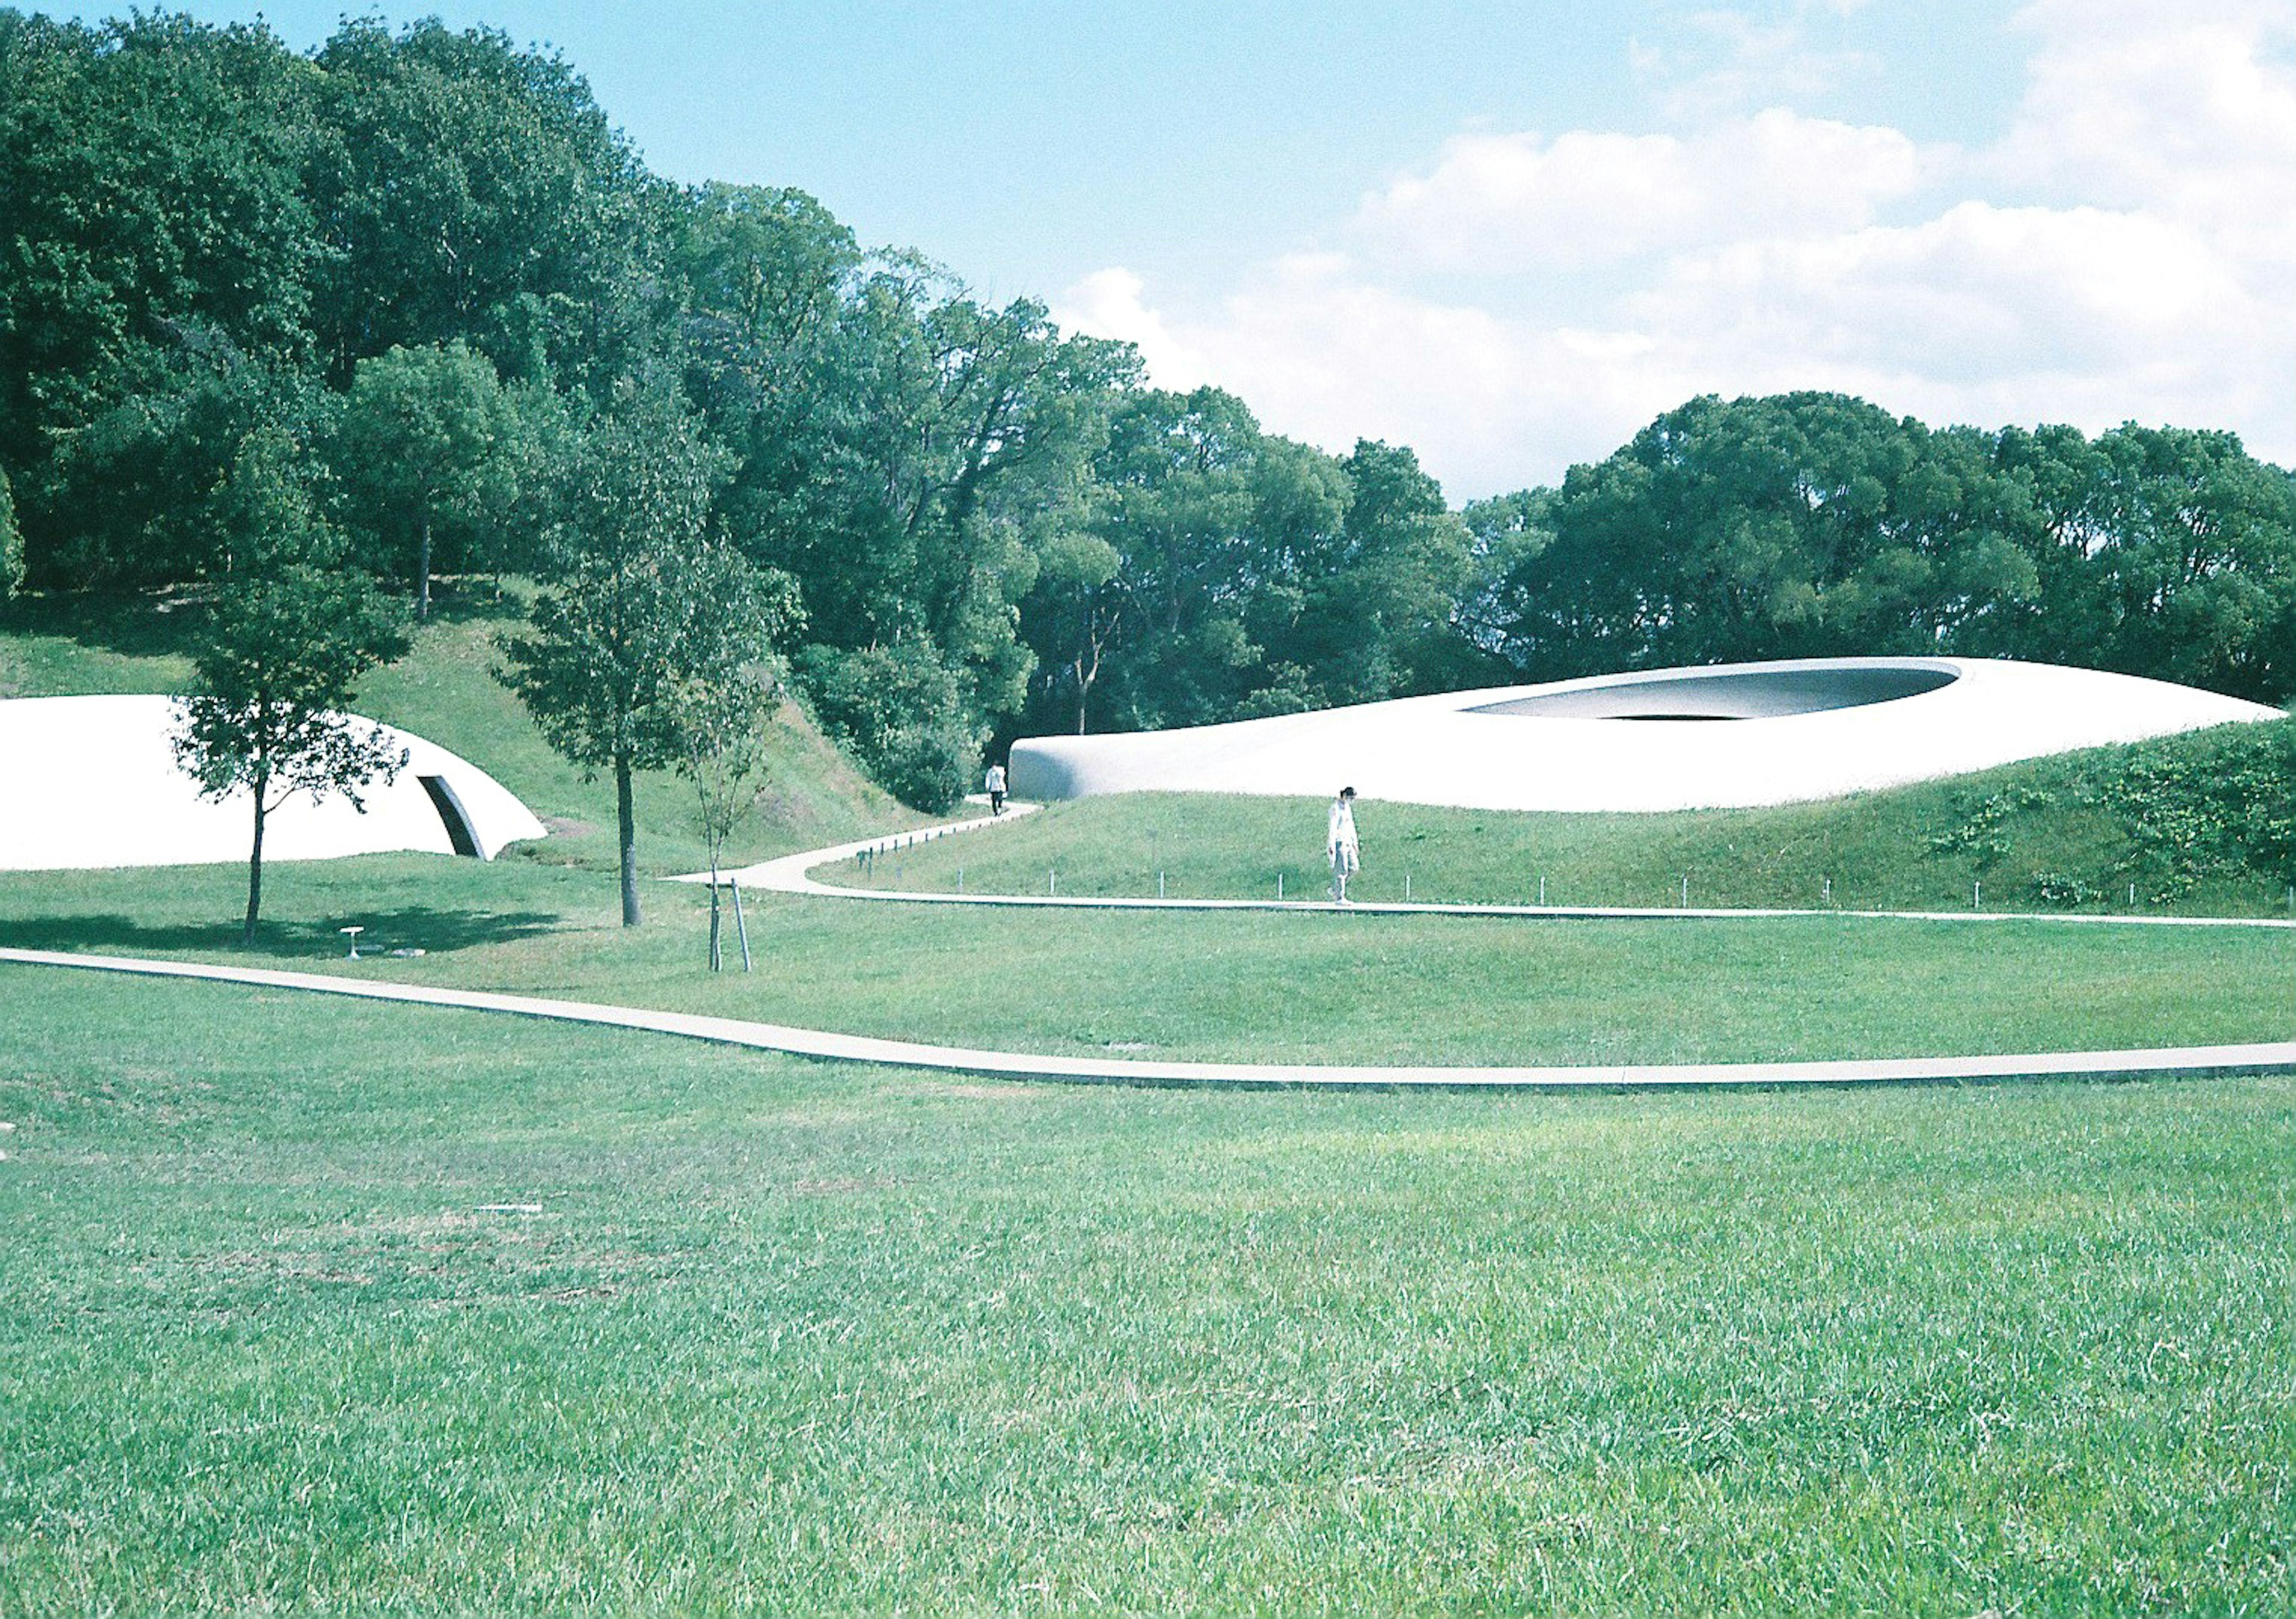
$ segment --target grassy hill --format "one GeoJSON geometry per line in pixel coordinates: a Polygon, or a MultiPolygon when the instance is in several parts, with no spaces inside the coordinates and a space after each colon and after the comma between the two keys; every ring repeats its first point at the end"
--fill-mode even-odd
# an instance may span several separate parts
{"type": "MultiPolygon", "coordinates": [[[[1978,889],[1987,910],[2109,911],[2236,915],[2285,913],[2296,868],[2296,722],[2235,726],[2038,760],[1978,774],[1820,803],[1750,810],[1626,815],[1497,814],[1368,802],[1358,805],[1365,866],[1350,892],[1362,899],[1437,901],[1531,903],[1542,890],[1553,904],[1647,906],[1688,901],[1698,906],[1968,909],[1978,889]]],[[[1059,804],[995,837],[928,846],[833,879],[863,886],[954,890],[960,878],[968,892],[1045,893],[1053,871],[1064,895],[1154,895],[1160,871],[1171,896],[1275,897],[1279,872],[1288,896],[1316,897],[1325,890],[1323,801],[1188,795],[1125,795],[1059,804]]]]}
{"type": "MultiPolygon", "coordinates": [[[[461,753],[518,794],[553,830],[548,840],[514,850],[514,858],[605,868],[614,863],[614,817],[610,781],[583,780],[578,769],[551,750],[512,694],[493,677],[498,636],[523,616],[529,595],[515,581],[503,587],[472,582],[445,599],[405,658],[371,675],[359,689],[360,710],[461,753]]],[[[172,594],[130,597],[55,596],[23,600],[0,611],[0,698],[175,691],[190,677],[185,640],[194,611],[172,594]]],[[[734,846],[745,858],[758,858],[920,820],[868,781],[791,705],[783,708],[770,799],[734,846]]],[[[666,772],[641,774],[636,792],[641,862],[652,872],[692,870],[704,860],[687,785],[666,772]]]]}

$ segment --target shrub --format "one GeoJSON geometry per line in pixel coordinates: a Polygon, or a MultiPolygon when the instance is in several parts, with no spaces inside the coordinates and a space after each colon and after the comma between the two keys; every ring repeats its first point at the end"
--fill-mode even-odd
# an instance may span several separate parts
{"type": "Polygon", "coordinates": [[[852,650],[817,646],[807,649],[797,659],[797,677],[821,728],[883,788],[915,808],[936,813],[954,805],[969,786],[984,740],[967,713],[960,682],[931,646],[922,642],[852,650]]]}

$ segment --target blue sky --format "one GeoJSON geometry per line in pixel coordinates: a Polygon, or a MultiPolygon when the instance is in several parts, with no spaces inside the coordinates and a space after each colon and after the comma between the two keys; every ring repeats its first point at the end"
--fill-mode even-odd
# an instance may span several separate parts
{"type": "MultiPolygon", "coordinates": [[[[803,186],[874,243],[920,248],[992,296],[1043,295],[1071,323],[1139,341],[1159,381],[1234,386],[1274,428],[1341,448],[1359,434],[1412,442],[1457,498],[1554,478],[1692,392],[1838,386],[1933,421],[2169,420],[2243,429],[2260,452],[2296,461],[2296,349],[2262,325],[2296,303],[2296,241],[2264,221],[2296,217],[2296,95],[2289,54],[2296,0],[2043,0],[2020,6],[1945,0],[1497,5],[1205,4],[637,7],[495,0],[421,8],[562,47],[660,173],[803,186]]],[[[291,45],[316,44],[342,8],[295,2],[259,9],[291,45]]],[[[207,20],[253,18],[254,5],[190,5],[207,20]]]]}

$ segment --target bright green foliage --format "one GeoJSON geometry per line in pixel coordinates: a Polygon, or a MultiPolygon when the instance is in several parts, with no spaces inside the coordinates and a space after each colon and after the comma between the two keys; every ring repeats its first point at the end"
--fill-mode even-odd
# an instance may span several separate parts
{"type": "Polygon", "coordinates": [[[707,850],[710,882],[709,961],[712,971],[722,968],[722,904],[720,877],[729,840],[756,816],[771,789],[783,751],[774,746],[787,707],[779,690],[778,666],[762,661],[733,670],[719,669],[684,681],[675,700],[683,714],[684,754],[676,767],[694,792],[695,823],[707,850]]]}
{"type": "Polygon", "coordinates": [[[390,571],[412,574],[416,619],[428,617],[432,572],[498,565],[508,547],[497,531],[519,496],[521,476],[531,474],[533,457],[521,441],[520,415],[488,360],[459,339],[441,348],[400,348],[359,363],[335,426],[332,458],[344,496],[344,524],[370,536],[370,561],[390,571]]]}
{"type": "Polygon", "coordinates": [[[1988,542],[1982,469],[1932,453],[1927,429],[1841,396],[1810,394],[1725,402],[1705,397],[1663,416],[1604,463],[1574,469],[1541,517],[1553,538],[1516,562],[1507,591],[1523,615],[1505,630],[1507,652],[1522,669],[1538,676],[1574,675],[1639,666],[1937,650],[1957,601],[2013,600],[2030,589],[2030,569],[2011,548],[1988,542]]]}
{"type": "Polygon", "coordinates": [[[1039,666],[1026,724],[1081,731],[1098,722],[1111,728],[1188,724],[1369,700],[1445,687],[1497,666],[1464,632],[1458,606],[1476,576],[1468,532],[1408,449],[1364,441],[1345,459],[1263,432],[1242,401],[1212,388],[1188,394],[1129,393],[1118,405],[1095,472],[1100,486],[1085,533],[1053,550],[1022,618],[1039,666]]]}
{"type": "MultiPolygon", "coordinates": [[[[129,397],[176,392],[186,370],[208,371],[211,356],[297,356],[308,351],[312,282],[324,252],[300,178],[317,136],[311,113],[315,74],[259,26],[209,29],[183,17],[151,14],[93,28],[0,11],[0,466],[17,482],[32,571],[47,578],[83,532],[85,486],[61,487],[50,455],[129,397]]],[[[179,511],[205,498],[206,485],[177,495],[179,511]]]]}
{"type": "MultiPolygon", "coordinates": [[[[2122,670],[2263,699],[2296,691],[2296,490],[2286,472],[2254,461],[2230,434],[2125,427],[2090,441],[2071,429],[1934,431],[1839,395],[1800,394],[1726,402],[1704,397],[1664,415],[1603,463],[1573,469],[1560,489],[1538,497],[1537,543],[1487,552],[1479,634],[1524,673],[1542,679],[1644,666],[1806,656],[1935,652],[2016,657],[2122,670]]],[[[1478,521],[1494,537],[1529,509],[1488,502],[1478,521]]]]}
{"type": "Polygon", "coordinates": [[[271,427],[330,449],[317,494],[370,567],[414,580],[419,614],[433,569],[540,568],[541,477],[629,374],[672,378],[723,468],[706,530],[797,589],[791,681],[885,780],[934,803],[978,770],[980,745],[1026,732],[1192,724],[1450,688],[1663,664],[1849,652],[1947,652],[2094,664],[2276,699],[2296,692],[2296,488],[2226,435],[2128,426],[2093,440],[2069,428],[1932,429],[1840,395],[1692,400],[1562,483],[1451,511],[1408,446],[1365,442],[1341,456],[1267,434],[1233,396],[1147,390],[1130,348],[1062,332],[1035,298],[990,303],[910,253],[869,252],[813,197],[777,186],[672,186],[650,174],[570,63],[491,30],[353,18],[306,56],[260,27],[213,28],[163,14],[94,27],[0,12],[0,469],[12,484],[29,584],[43,590],[182,585],[227,562],[209,498],[250,433],[271,427]]]}
{"type": "Polygon", "coordinates": [[[970,785],[981,745],[980,733],[969,723],[960,678],[928,641],[915,637],[849,651],[827,646],[808,647],[797,662],[817,721],[882,785],[904,802],[934,814],[949,807],[970,785]]]}
{"type": "Polygon", "coordinates": [[[1092,693],[1124,633],[1128,603],[1116,582],[1125,559],[1113,544],[1092,532],[1075,531],[1059,536],[1040,554],[1038,576],[1031,603],[1030,631],[1046,693],[1071,693],[1075,707],[1075,729],[1079,735],[1087,731],[1092,693]]]}
{"type": "Polygon", "coordinates": [[[504,34],[481,28],[457,32],[431,19],[394,31],[373,17],[349,19],[316,54],[320,115],[332,135],[311,166],[309,192],[327,256],[315,298],[318,345],[334,386],[348,384],[359,359],[465,339],[515,381],[565,376],[601,388],[631,360],[633,342],[652,320],[640,283],[654,256],[652,179],[572,69],[558,57],[517,49],[504,34]]]}
{"type": "MultiPolygon", "coordinates": [[[[1468,534],[1462,521],[1447,509],[1439,485],[1422,469],[1410,448],[1360,440],[1341,463],[1349,497],[1337,553],[1325,566],[1311,556],[1297,559],[1306,595],[1300,621],[1290,637],[1291,662],[1307,671],[1323,707],[1452,688],[1474,666],[1465,642],[1454,630],[1455,604],[1464,592],[1472,572],[1468,534]]],[[[1283,660],[1285,643],[1278,642],[1271,654],[1283,660]]]]}
{"type": "Polygon", "coordinates": [[[346,715],[360,675],[406,650],[396,617],[360,575],[345,568],[341,541],[314,512],[292,470],[296,447],[282,434],[271,430],[249,438],[217,498],[218,527],[229,537],[229,564],[217,578],[176,745],[180,764],[200,782],[202,796],[221,799],[243,790],[250,795],[253,818],[242,944],[254,944],[260,908],[266,817],[299,792],[316,799],[339,792],[357,802],[361,789],[378,776],[388,781],[406,757],[381,728],[357,723],[346,715]]]}
{"type": "Polygon", "coordinates": [[[1031,716],[1069,731],[1088,723],[1096,692],[1103,727],[1188,724],[1231,716],[1290,675],[1267,665],[1267,639],[1297,623],[1305,608],[1308,572],[1337,549],[1347,502],[1346,478],[1330,456],[1264,434],[1240,399],[1210,388],[1185,396],[1152,390],[1126,395],[1118,406],[1095,472],[1100,487],[1090,530],[1117,558],[1114,571],[1089,584],[1101,561],[1071,543],[1023,619],[1033,638],[1041,674],[1031,716]],[[1079,663],[1092,670],[1090,681],[1078,682],[1079,663]]]}
{"type": "Polygon", "coordinates": [[[266,428],[285,432],[299,444],[323,444],[337,400],[304,372],[273,363],[210,352],[185,357],[172,381],[121,401],[62,441],[46,473],[54,499],[70,506],[72,528],[34,570],[45,584],[111,589],[188,584],[228,565],[229,536],[218,529],[212,493],[227,477],[247,437],[266,428]]]}
{"type": "Polygon", "coordinates": [[[765,603],[754,571],[726,547],[707,542],[706,524],[721,458],[672,397],[658,388],[630,391],[611,413],[578,438],[558,497],[562,518],[553,537],[554,587],[537,598],[528,633],[508,639],[505,676],[554,748],[588,772],[611,772],[615,780],[624,925],[641,921],[631,783],[635,771],[674,766],[685,756],[687,712],[682,699],[695,691],[731,686],[743,670],[771,657],[771,637],[791,614],[785,602],[765,603]]]}
{"type": "Polygon", "coordinates": [[[721,499],[721,522],[743,552],[798,581],[813,645],[796,672],[811,702],[889,786],[922,802],[939,802],[973,770],[985,719],[1017,707],[1037,654],[1021,640],[1027,602],[1049,556],[1062,578],[1096,495],[1093,469],[1114,392],[1130,384],[1137,365],[1123,347],[1061,334],[1033,300],[988,307],[930,267],[901,256],[864,257],[845,228],[801,192],[710,185],[690,197],[675,260],[684,280],[691,391],[738,462],[721,499]],[[898,695],[877,681],[897,675],[898,695]]]}

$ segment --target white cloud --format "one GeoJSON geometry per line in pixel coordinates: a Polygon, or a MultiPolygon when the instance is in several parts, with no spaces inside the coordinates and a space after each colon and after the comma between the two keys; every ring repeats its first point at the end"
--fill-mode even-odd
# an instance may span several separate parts
{"type": "Polygon", "coordinates": [[[1569,462],[1605,454],[1655,413],[1693,395],[1833,387],[1938,422],[2070,421],[2094,430],[2129,419],[2236,428],[2260,454],[2296,456],[2296,79],[2283,48],[2296,23],[2289,6],[2207,3],[2177,13],[2136,0],[2042,0],[2018,19],[2030,48],[2022,97],[2004,135],[1975,151],[1922,145],[1898,130],[1808,118],[1783,109],[1711,118],[1683,134],[1464,135],[1333,226],[1347,251],[1303,253],[1256,267],[1222,295],[1192,302],[1155,295],[1128,271],[1105,271],[1070,291],[1064,312],[1075,324],[1139,340],[1159,380],[1216,380],[1243,394],[1272,428],[1341,449],[1359,435],[1411,442],[1457,499],[1557,478],[1569,462]]]}
{"type": "Polygon", "coordinates": [[[1662,107],[1674,119],[1693,119],[1824,93],[1877,67],[1873,58],[1863,52],[1824,49],[1810,43],[1806,21],[1815,12],[1845,16],[1861,8],[1862,0],[1789,5],[1783,15],[1766,20],[1742,10],[1716,8],[1667,20],[1668,32],[1659,45],[1637,41],[1631,48],[1631,61],[1638,77],[1660,87],[1662,107]]]}
{"type": "Polygon", "coordinates": [[[1132,342],[1157,386],[1182,391],[1192,389],[1210,379],[1213,368],[1202,356],[1173,333],[1166,318],[1145,305],[1143,278],[1119,266],[1096,272],[1068,289],[1054,314],[1062,327],[1132,342]]]}
{"type": "Polygon", "coordinates": [[[1620,260],[1658,250],[1755,234],[1800,235],[1857,227],[1872,218],[1881,205],[1914,191],[1943,154],[1927,155],[1898,130],[1803,119],[1782,108],[1719,123],[1692,137],[1577,131],[1546,142],[1533,135],[1470,135],[1450,141],[1430,173],[1405,177],[1364,201],[1355,228],[1378,258],[1408,266],[1504,273],[1542,265],[1571,266],[1620,260]]]}

